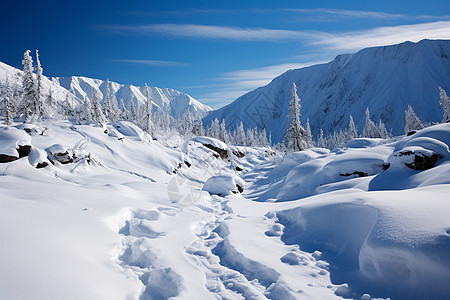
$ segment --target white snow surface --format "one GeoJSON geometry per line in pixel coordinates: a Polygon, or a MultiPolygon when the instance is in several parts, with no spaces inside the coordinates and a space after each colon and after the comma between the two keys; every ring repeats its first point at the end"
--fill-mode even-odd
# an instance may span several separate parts
{"type": "Polygon", "coordinates": [[[292,96],[291,90],[293,82],[297,85],[301,107],[301,122],[305,128],[308,117],[313,135],[317,136],[322,128],[326,134],[348,128],[350,114],[352,115],[360,135],[364,125],[366,108],[370,109],[370,116],[376,123],[380,119],[384,122],[388,130],[397,135],[403,134],[405,123],[404,112],[410,104],[422,122],[440,122],[442,118],[442,110],[439,104],[439,85],[448,93],[450,89],[450,40],[423,40],[417,43],[407,42],[396,45],[368,48],[362,50],[354,54],[339,55],[331,62],[288,71],[272,80],[269,84],[243,95],[227,106],[211,112],[203,119],[203,124],[209,125],[214,118],[224,119],[228,129],[234,130],[242,120],[244,127],[266,129],[267,134],[272,133],[272,142],[277,143],[282,140],[289,124],[288,105],[292,96]]]}
{"type": "Polygon", "coordinates": [[[33,147],[30,155],[10,163],[0,164],[0,296],[5,299],[328,299],[340,298],[445,299],[450,292],[450,200],[450,164],[449,160],[450,124],[442,124],[426,128],[411,136],[378,141],[359,139],[348,144],[354,146],[332,151],[316,148],[283,156],[270,149],[228,146],[229,152],[239,151],[243,157],[230,154],[228,159],[215,158],[201,143],[172,136],[154,141],[131,122],[108,124],[108,134],[95,125],[75,125],[66,120],[34,124],[38,133],[23,131],[24,125],[0,126],[0,145],[16,145],[24,140],[33,147]],[[401,160],[386,167],[393,153],[411,148],[440,155],[433,167],[422,171],[409,169],[401,160]],[[49,162],[53,155],[65,151],[77,158],[71,163],[49,162]],[[227,189],[221,196],[208,194],[211,182],[214,188],[227,189]],[[230,192],[236,183],[246,184],[243,194],[230,192]],[[36,163],[48,160],[48,167],[36,169],[36,163]],[[361,178],[355,171],[368,174],[361,178]]]}

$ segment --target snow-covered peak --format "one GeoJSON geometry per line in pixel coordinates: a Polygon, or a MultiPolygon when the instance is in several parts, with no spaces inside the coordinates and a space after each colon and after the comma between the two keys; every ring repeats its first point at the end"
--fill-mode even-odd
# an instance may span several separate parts
{"type": "MultiPolygon", "coordinates": [[[[176,90],[169,88],[149,87],[154,109],[167,114],[175,118],[180,118],[188,111],[194,115],[200,117],[212,110],[209,106],[203,104],[186,94],[176,90]]],[[[95,79],[79,76],[73,76],[71,77],[53,77],[52,81],[70,91],[79,98],[91,97],[95,90],[102,99],[106,89],[106,80],[95,79]]],[[[132,85],[121,84],[110,81],[110,89],[117,99],[122,99],[128,108],[132,100],[136,104],[145,102],[145,87],[139,87],[132,85]]]]}

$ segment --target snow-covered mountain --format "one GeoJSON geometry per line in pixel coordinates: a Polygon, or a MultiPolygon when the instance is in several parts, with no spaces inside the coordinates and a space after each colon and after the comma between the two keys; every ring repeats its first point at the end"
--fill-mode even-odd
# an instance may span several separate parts
{"type": "MultiPolygon", "coordinates": [[[[189,95],[170,88],[150,87],[151,97],[154,105],[161,112],[167,113],[174,118],[180,118],[188,111],[194,115],[200,117],[212,110],[209,106],[201,103],[189,95]]],[[[102,98],[106,88],[106,80],[95,79],[79,76],[73,76],[71,77],[55,77],[51,78],[52,81],[68,90],[77,97],[82,99],[86,96],[90,98],[95,90],[102,98]]],[[[130,102],[133,101],[137,104],[146,102],[145,93],[145,87],[139,87],[131,85],[126,85],[113,82],[110,82],[110,89],[118,100],[123,99],[126,106],[129,107],[130,102]]]]}
{"type": "Polygon", "coordinates": [[[265,127],[268,135],[271,131],[273,142],[279,142],[283,137],[289,122],[287,118],[288,106],[291,96],[292,82],[296,83],[301,101],[301,121],[304,126],[309,117],[313,135],[317,135],[321,128],[327,133],[347,127],[350,115],[352,115],[360,133],[364,124],[366,107],[368,107],[374,121],[382,120],[393,134],[402,134],[405,123],[404,113],[409,103],[423,122],[434,122],[442,120],[442,111],[439,105],[439,86],[450,91],[450,40],[423,40],[417,43],[407,42],[396,45],[363,49],[355,54],[340,55],[328,63],[288,71],[272,80],[268,85],[259,88],[240,97],[230,104],[218,110],[210,112],[202,121],[207,126],[214,118],[225,119],[228,129],[234,129],[241,119],[245,127],[265,127]]]}
{"type": "MultiPolygon", "coordinates": [[[[67,95],[74,99],[74,103],[79,103],[86,96],[91,98],[94,91],[97,91],[97,95],[102,98],[106,89],[106,81],[79,76],[73,76],[71,77],[56,77],[44,78],[43,83],[43,93],[46,94],[52,89],[53,97],[58,101],[64,101],[67,95]]],[[[175,118],[181,118],[187,111],[191,112],[194,116],[201,117],[213,109],[201,103],[189,95],[173,89],[168,88],[150,87],[151,95],[155,112],[157,111],[166,113],[175,118]]],[[[110,90],[115,96],[117,100],[123,99],[128,109],[132,100],[136,104],[145,102],[145,87],[140,87],[110,82],[110,90]]],[[[15,90],[20,89],[22,82],[22,71],[1,62],[0,63],[0,86],[4,86],[7,76],[11,87],[15,90]]]]}

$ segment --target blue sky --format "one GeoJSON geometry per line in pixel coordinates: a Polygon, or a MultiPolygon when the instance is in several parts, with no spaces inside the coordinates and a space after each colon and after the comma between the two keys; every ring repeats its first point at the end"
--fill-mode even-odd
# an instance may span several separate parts
{"type": "Polygon", "coordinates": [[[450,0],[406,1],[223,1],[2,1],[1,8],[0,28],[1,32],[0,61],[21,69],[21,60],[25,49],[39,49],[41,61],[46,76],[63,76],[80,75],[142,86],[146,82],[151,86],[170,87],[189,93],[195,98],[215,108],[225,105],[244,93],[266,84],[274,77],[289,69],[329,61],[339,54],[353,52],[365,47],[398,43],[406,40],[417,41],[424,38],[437,39],[450,39],[450,0]]]}

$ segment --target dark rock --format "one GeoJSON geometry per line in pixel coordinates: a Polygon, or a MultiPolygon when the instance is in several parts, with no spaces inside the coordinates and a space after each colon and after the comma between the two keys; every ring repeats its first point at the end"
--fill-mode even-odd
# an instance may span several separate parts
{"type": "Polygon", "coordinates": [[[38,168],[43,168],[49,165],[48,164],[47,162],[41,162],[43,163],[38,163],[36,166],[36,168],[40,169],[38,168]]]}
{"type": "Polygon", "coordinates": [[[62,164],[64,164],[73,163],[74,161],[77,157],[75,156],[70,156],[69,152],[67,151],[63,153],[52,153],[54,159],[62,164]]]}
{"type": "Polygon", "coordinates": [[[228,152],[227,150],[216,147],[210,144],[204,144],[202,145],[218,153],[219,156],[223,159],[229,158],[228,157],[228,152]]]}
{"type": "Polygon", "coordinates": [[[28,156],[31,150],[31,146],[29,145],[19,145],[17,150],[19,154],[19,158],[25,157],[28,156]]]}
{"type": "Polygon", "coordinates": [[[243,168],[239,166],[236,166],[235,170],[236,168],[236,171],[243,171],[243,168]]]}
{"type": "Polygon", "coordinates": [[[436,163],[438,158],[440,156],[434,153],[431,155],[419,154],[415,154],[414,161],[415,162],[409,163],[405,163],[406,166],[412,169],[417,170],[426,170],[431,168],[434,167],[435,163],[436,163]]]}
{"type": "Polygon", "coordinates": [[[235,156],[239,158],[243,158],[245,155],[246,154],[242,152],[237,150],[233,150],[232,152],[235,156]]]}
{"type": "Polygon", "coordinates": [[[236,184],[237,190],[238,188],[239,193],[242,193],[244,190],[244,188],[238,184],[236,184]]]}
{"type": "Polygon", "coordinates": [[[382,165],[382,169],[385,170],[389,169],[390,165],[390,163],[385,163],[382,165]]]}
{"type": "Polygon", "coordinates": [[[0,163],[8,163],[14,161],[18,159],[18,157],[6,155],[4,154],[0,154],[0,163]]]}
{"type": "Polygon", "coordinates": [[[183,162],[187,165],[186,166],[190,168],[191,166],[191,164],[189,162],[185,161],[183,162]]]}
{"type": "Polygon", "coordinates": [[[345,176],[358,175],[358,177],[364,177],[368,176],[368,174],[364,172],[356,171],[352,172],[354,173],[350,173],[340,174],[340,176],[345,176]]]}
{"type": "Polygon", "coordinates": [[[407,134],[407,136],[410,136],[416,133],[418,131],[413,130],[411,132],[410,130],[407,134]]]}

